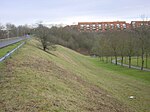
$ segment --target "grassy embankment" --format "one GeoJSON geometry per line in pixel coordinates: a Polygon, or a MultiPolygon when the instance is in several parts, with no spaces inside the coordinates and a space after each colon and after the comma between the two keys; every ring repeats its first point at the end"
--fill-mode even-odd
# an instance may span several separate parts
{"type": "Polygon", "coordinates": [[[150,90],[150,77],[149,72],[146,72],[122,67],[104,63],[99,61],[99,59],[86,56],[84,56],[69,49],[65,48],[61,46],[57,46],[56,51],[51,51],[45,52],[37,47],[38,42],[32,40],[18,51],[18,53],[14,54],[12,58],[7,60],[3,63],[0,64],[0,109],[3,111],[68,111],[80,111],[115,112],[126,112],[130,111],[141,112],[150,112],[150,96],[149,98],[150,90]],[[130,95],[134,95],[134,99],[129,99],[130,95]]]}

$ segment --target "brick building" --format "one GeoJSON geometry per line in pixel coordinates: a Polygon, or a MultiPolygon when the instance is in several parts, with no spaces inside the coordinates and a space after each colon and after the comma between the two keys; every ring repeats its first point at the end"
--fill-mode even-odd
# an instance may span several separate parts
{"type": "Polygon", "coordinates": [[[136,28],[144,25],[149,26],[150,26],[150,21],[131,21],[131,28],[136,28]]]}
{"type": "Polygon", "coordinates": [[[124,21],[116,21],[112,22],[80,22],[78,23],[78,27],[77,27],[80,32],[104,32],[108,30],[121,30],[134,28],[138,27],[142,25],[150,25],[150,21],[132,21],[131,24],[127,23],[124,21]]]}

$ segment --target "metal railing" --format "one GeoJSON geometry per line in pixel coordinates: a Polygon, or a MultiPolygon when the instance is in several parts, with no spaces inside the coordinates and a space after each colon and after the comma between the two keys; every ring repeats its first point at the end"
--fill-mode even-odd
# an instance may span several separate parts
{"type": "Polygon", "coordinates": [[[4,61],[6,59],[12,55],[12,53],[13,53],[23,45],[26,43],[24,42],[21,43],[21,44],[9,52],[4,56],[1,58],[0,57],[0,62],[4,61]]]}

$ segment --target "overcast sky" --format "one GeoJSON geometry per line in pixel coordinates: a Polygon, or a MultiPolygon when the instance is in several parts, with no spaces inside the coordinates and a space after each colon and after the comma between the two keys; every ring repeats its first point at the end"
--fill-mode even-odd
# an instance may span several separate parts
{"type": "Polygon", "coordinates": [[[4,24],[10,22],[8,23],[13,23],[17,25],[22,24],[33,24],[39,21],[43,21],[45,23],[55,23],[59,24],[61,23],[66,24],[70,24],[79,22],[84,21],[108,21],[125,20],[123,21],[139,20],[142,18],[139,16],[144,14],[147,18],[150,18],[150,0],[0,0],[0,23],[4,24]]]}

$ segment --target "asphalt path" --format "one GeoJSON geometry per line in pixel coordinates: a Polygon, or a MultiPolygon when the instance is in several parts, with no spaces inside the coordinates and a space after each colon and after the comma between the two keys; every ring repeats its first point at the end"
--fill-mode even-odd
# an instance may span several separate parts
{"type": "Polygon", "coordinates": [[[0,48],[6,47],[7,46],[18,42],[22,40],[25,40],[27,38],[25,37],[20,37],[18,38],[7,40],[0,41],[0,48]]]}
{"type": "MultiPolygon", "coordinates": [[[[141,67],[133,66],[130,67],[136,69],[141,70],[141,67]]],[[[149,71],[150,73],[150,69],[144,68],[142,69],[145,71],[149,71]]],[[[129,67],[129,65],[127,64],[122,64],[124,65],[122,66],[129,67]]],[[[115,64],[115,60],[112,60],[112,63],[115,64]]],[[[116,63],[119,65],[121,65],[121,63],[119,62],[116,63]]],[[[122,59],[120,58],[116,60],[118,60],[118,61],[122,59]]]]}

